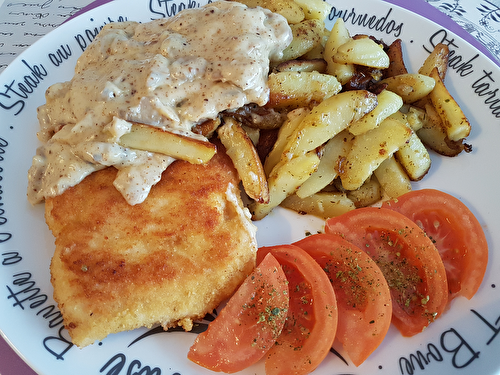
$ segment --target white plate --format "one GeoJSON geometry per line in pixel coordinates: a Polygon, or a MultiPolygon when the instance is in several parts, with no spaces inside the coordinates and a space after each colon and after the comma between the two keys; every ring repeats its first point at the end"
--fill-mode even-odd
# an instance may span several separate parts
{"type": "MultiPolygon", "coordinates": [[[[44,222],[42,204],[32,208],[26,200],[26,174],[38,143],[36,136],[37,129],[36,108],[44,102],[44,92],[48,86],[56,82],[70,79],[78,56],[103,24],[121,19],[146,21],[168,15],[193,2],[164,1],[160,2],[117,0],[89,12],[63,25],[35,44],[9,66],[0,77],[0,168],[1,184],[0,195],[0,331],[37,373],[54,375],[63,374],[176,374],[211,373],[187,361],[186,354],[196,334],[180,332],[155,334],[133,342],[148,331],[144,329],[112,335],[101,342],[81,350],[68,344],[68,336],[57,316],[50,283],[49,264],[54,248],[53,238],[44,222]]],[[[434,156],[431,171],[415,188],[429,187],[441,189],[463,200],[477,216],[485,230],[490,248],[490,260],[484,281],[475,297],[470,301],[460,298],[454,300],[449,310],[426,331],[412,338],[404,338],[392,327],[383,343],[359,369],[331,354],[314,373],[321,374],[414,374],[451,374],[464,367],[464,373],[500,374],[500,272],[499,241],[500,215],[498,149],[500,134],[500,69],[461,39],[433,23],[411,13],[379,0],[351,0],[348,5],[341,1],[331,0],[333,7],[332,14],[342,14],[352,34],[359,32],[370,33],[390,43],[399,36],[404,42],[407,61],[410,71],[416,71],[435,42],[449,42],[454,55],[446,83],[471,121],[473,129],[468,141],[473,145],[473,152],[452,158],[434,156]]],[[[284,210],[277,210],[259,224],[258,240],[260,245],[287,243],[302,238],[308,230],[313,232],[322,228],[322,221],[309,217],[299,216],[284,210]]],[[[261,363],[243,373],[247,374],[264,373],[261,363]]]]}

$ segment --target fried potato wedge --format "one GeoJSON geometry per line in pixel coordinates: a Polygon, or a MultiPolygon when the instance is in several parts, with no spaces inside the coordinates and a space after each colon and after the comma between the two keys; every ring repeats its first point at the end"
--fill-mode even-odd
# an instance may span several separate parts
{"type": "Polygon", "coordinates": [[[382,162],[377,169],[373,172],[386,195],[391,198],[396,198],[412,190],[411,182],[404,169],[395,158],[391,156],[382,162]]]}
{"type": "Polygon", "coordinates": [[[388,84],[386,89],[395,93],[402,97],[404,103],[413,103],[425,97],[434,89],[436,82],[432,77],[420,74],[409,73],[386,78],[379,82],[382,84],[388,84]]]}
{"type": "Polygon", "coordinates": [[[264,165],[264,169],[267,176],[269,176],[272,170],[280,161],[286,145],[291,137],[294,133],[296,129],[304,118],[309,112],[309,110],[305,108],[298,108],[288,113],[287,118],[285,122],[279,130],[278,135],[273,147],[267,156],[264,165]]]}
{"type": "MultiPolygon", "coordinates": [[[[325,28],[327,27],[325,27],[322,33],[320,43],[318,44],[312,49],[303,55],[302,55],[300,59],[307,60],[312,60],[323,59],[324,52],[324,48],[329,36],[330,32],[331,31],[325,28]]],[[[326,60],[325,63],[326,65],[326,60]]]]}
{"type": "Polygon", "coordinates": [[[255,147],[259,142],[260,138],[260,129],[249,127],[241,123],[240,124],[241,128],[245,131],[246,134],[249,138],[255,147]]]}
{"type": "Polygon", "coordinates": [[[144,125],[134,123],[131,128],[131,131],[121,136],[118,142],[121,146],[141,150],[159,153],[178,159],[187,161],[194,164],[202,164],[207,162],[215,155],[216,151],[215,145],[207,141],[196,139],[166,131],[152,126],[144,125]]]}
{"type": "Polygon", "coordinates": [[[401,111],[397,111],[387,117],[400,121],[404,124],[406,124],[409,126],[407,115],[408,114],[404,113],[400,110],[401,111]]]}
{"type": "Polygon", "coordinates": [[[433,51],[428,56],[419,70],[418,73],[424,75],[431,76],[432,70],[436,67],[440,77],[444,81],[446,74],[448,66],[449,56],[449,46],[442,43],[438,43],[435,47],[433,51]]]}
{"type": "Polygon", "coordinates": [[[408,105],[401,109],[404,110],[404,118],[403,122],[406,121],[412,130],[416,132],[422,128],[426,120],[426,110],[410,105],[408,105]]]}
{"type": "Polygon", "coordinates": [[[288,47],[283,52],[282,58],[277,61],[279,63],[290,60],[294,60],[310,51],[321,43],[324,27],[324,22],[314,19],[306,20],[299,23],[290,25],[293,37],[292,41],[288,47]]]}
{"type": "Polygon", "coordinates": [[[420,181],[428,172],[431,166],[431,159],[428,151],[416,133],[412,131],[410,136],[408,142],[403,145],[396,151],[395,156],[396,158],[405,170],[411,181],[420,181]]]}
{"type": "Polygon", "coordinates": [[[428,147],[439,154],[445,156],[453,157],[461,153],[464,149],[464,145],[462,141],[453,141],[449,140],[446,132],[442,124],[441,119],[432,104],[426,104],[426,116],[424,120],[422,128],[417,131],[417,134],[423,143],[428,147]]]}
{"type": "Polygon", "coordinates": [[[437,68],[434,68],[431,73],[431,78],[435,79],[436,85],[429,96],[433,105],[441,119],[443,126],[449,139],[453,141],[458,141],[465,138],[470,134],[471,127],[467,118],[458,104],[449,92],[445,86],[439,75],[437,68]]]}
{"type": "Polygon", "coordinates": [[[352,123],[349,127],[349,131],[354,135],[358,135],[375,128],[386,118],[398,111],[403,106],[403,100],[399,95],[387,90],[383,90],[377,97],[378,104],[373,110],[365,115],[360,119],[352,123]]]}
{"type": "Polygon", "coordinates": [[[406,114],[399,111],[391,115],[390,117],[399,121],[409,127],[412,131],[412,133],[406,144],[400,147],[398,151],[395,154],[396,158],[405,170],[409,178],[413,181],[417,181],[423,178],[429,170],[431,165],[431,159],[428,151],[421,140],[416,133],[416,131],[422,128],[425,115],[421,110],[414,107],[407,107],[408,112],[406,114]]]}
{"type": "Polygon", "coordinates": [[[298,190],[296,194],[299,198],[306,198],[320,191],[333,181],[338,175],[338,161],[345,157],[351,147],[354,136],[346,130],[344,130],[333,137],[325,144],[318,168],[301,186],[298,190]]]}
{"type": "Polygon", "coordinates": [[[314,152],[309,152],[305,154],[289,160],[282,161],[274,167],[268,179],[269,192],[270,196],[269,203],[265,203],[253,202],[249,207],[253,220],[261,220],[266,216],[276,207],[282,203],[285,198],[295,193],[302,183],[317,169],[319,162],[319,156],[314,152]]]}
{"type": "Polygon", "coordinates": [[[268,83],[270,90],[269,103],[265,106],[278,109],[287,108],[307,107],[312,103],[318,103],[336,94],[343,88],[335,77],[327,74],[323,74],[314,72],[285,72],[273,73],[269,75],[268,83]]]}
{"type": "Polygon", "coordinates": [[[354,204],[356,208],[366,207],[374,204],[378,202],[382,199],[382,189],[380,184],[376,177],[375,178],[373,174],[368,180],[364,182],[362,186],[356,190],[346,191],[347,198],[349,198],[354,204]]]}
{"type": "Polygon", "coordinates": [[[355,74],[355,69],[354,65],[349,65],[337,63],[334,60],[334,55],[336,54],[338,47],[348,42],[351,38],[349,33],[342,18],[338,18],[334,25],[326,42],[323,55],[324,58],[327,63],[327,73],[336,77],[342,85],[346,84],[355,74]]]}
{"type": "Polygon", "coordinates": [[[226,153],[232,161],[242,181],[243,187],[247,195],[254,200],[263,203],[269,203],[269,191],[266,176],[261,162],[253,143],[245,131],[237,121],[230,117],[225,117],[223,125],[218,128],[217,132],[220,140],[226,149],[226,153]]]}
{"type": "Polygon", "coordinates": [[[337,192],[320,192],[304,198],[301,198],[296,195],[288,196],[281,204],[281,206],[295,211],[301,214],[310,214],[324,219],[339,216],[356,208],[353,202],[349,199],[345,193],[337,192]]]}
{"type": "Polygon", "coordinates": [[[381,45],[378,44],[373,40],[369,38],[362,38],[358,39],[351,39],[337,48],[336,52],[333,56],[334,62],[341,64],[353,64],[382,69],[388,68],[390,61],[388,56],[381,45]]]}
{"type": "Polygon", "coordinates": [[[352,122],[357,120],[375,108],[377,104],[377,96],[365,90],[356,90],[341,93],[326,99],[314,108],[311,111],[301,122],[285,147],[284,152],[284,157],[288,159],[304,154],[322,145],[334,136],[349,126],[352,122]]]}
{"type": "Polygon", "coordinates": [[[390,118],[386,118],[378,127],[360,135],[355,138],[352,147],[347,156],[345,162],[339,172],[343,187],[347,190],[356,190],[370,177],[372,173],[384,160],[388,158],[402,146],[406,143],[411,134],[411,130],[404,124],[399,121],[390,118]]]}

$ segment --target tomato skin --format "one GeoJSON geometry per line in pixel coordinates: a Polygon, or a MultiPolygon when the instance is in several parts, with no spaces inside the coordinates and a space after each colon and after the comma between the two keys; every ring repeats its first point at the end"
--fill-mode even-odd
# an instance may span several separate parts
{"type": "Polygon", "coordinates": [[[313,257],[327,274],[333,287],[337,299],[338,315],[338,324],[336,337],[341,343],[355,366],[359,366],[382,342],[390,326],[392,311],[392,303],[389,287],[380,269],[370,257],[360,249],[339,236],[330,234],[314,234],[294,243],[313,257]]]}
{"type": "Polygon", "coordinates": [[[345,239],[354,244],[371,256],[383,272],[391,291],[393,306],[392,322],[404,336],[412,336],[422,331],[444,311],[448,301],[446,272],[439,254],[432,242],[416,224],[400,213],[384,208],[365,207],[357,209],[337,217],[328,219],[325,226],[325,232],[342,235],[345,239]]]}
{"type": "Polygon", "coordinates": [[[265,365],[267,375],[288,375],[293,374],[297,375],[310,373],[320,364],[329,352],[335,338],[338,316],[335,295],[332,287],[326,275],[312,257],[303,250],[293,245],[279,245],[281,246],[263,247],[258,250],[257,261],[269,253],[275,256],[283,268],[289,284],[290,303],[286,322],[282,332],[275,345],[268,353],[265,365]]]}
{"type": "Polygon", "coordinates": [[[488,261],[488,244],[482,227],[472,212],[458,199],[442,191],[431,189],[422,189],[407,193],[397,199],[384,202],[382,206],[401,213],[409,218],[425,231],[432,240],[440,253],[447,272],[447,276],[450,300],[459,295],[471,299],[478,289],[484,277],[488,261]]]}
{"type": "Polygon", "coordinates": [[[259,361],[275,343],[283,328],[286,318],[289,305],[288,290],[288,283],[279,262],[270,254],[263,260],[245,280],[228,302],[214,321],[210,323],[208,329],[197,337],[188,354],[190,360],[213,371],[221,371],[227,373],[232,373],[240,371],[259,361]]]}

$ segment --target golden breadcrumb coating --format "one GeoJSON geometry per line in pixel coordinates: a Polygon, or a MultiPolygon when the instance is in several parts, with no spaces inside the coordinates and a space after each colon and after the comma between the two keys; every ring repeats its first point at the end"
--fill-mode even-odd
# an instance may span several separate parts
{"type": "Polygon", "coordinates": [[[174,162],[164,173],[161,180],[152,189],[146,201],[138,205],[130,206],[112,184],[117,171],[112,167],[94,173],[61,195],[46,201],[46,222],[56,238],[56,248],[51,265],[51,280],[54,287],[54,297],[63,315],[65,325],[75,345],[84,347],[112,333],[160,323],[164,328],[179,325],[190,331],[194,319],[200,318],[215,308],[234,291],[254,267],[256,249],[255,228],[241,202],[238,176],[230,160],[224,152],[219,151],[207,165],[196,165],[181,161],[174,162]]]}

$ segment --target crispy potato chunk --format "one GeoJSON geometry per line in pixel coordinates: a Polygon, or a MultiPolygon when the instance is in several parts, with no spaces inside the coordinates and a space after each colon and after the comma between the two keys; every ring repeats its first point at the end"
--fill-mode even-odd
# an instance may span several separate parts
{"type": "Polygon", "coordinates": [[[339,173],[341,178],[343,187],[348,190],[353,190],[357,189],[370,177],[372,173],[384,160],[388,158],[402,146],[406,143],[411,134],[411,130],[407,126],[396,120],[387,117],[378,127],[360,135],[355,138],[353,144],[339,173]]]}
{"type": "Polygon", "coordinates": [[[267,106],[273,108],[281,109],[286,108],[308,107],[311,103],[318,103],[338,93],[342,87],[335,77],[313,71],[314,72],[282,72],[270,74],[268,81],[270,89],[270,97],[267,106]]]}
{"type": "Polygon", "coordinates": [[[404,103],[413,103],[427,96],[435,87],[435,80],[431,77],[419,74],[408,73],[384,79],[381,83],[387,84],[387,90],[391,91],[402,97],[404,103]]]}
{"type": "Polygon", "coordinates": [[[152,126],[138,124],[134,124],[130,132],[123,135],[119,140],[119,144],[124,147],[153,152],[161,153],[174,158],[188,161],[195,164],[202,164],[207,162],[216,154],[216,147],[212,143],[169,132],[152,126]]]}
{"type": "Polygon", "coordinates": [[[353,64],[377,68],[385,68],[389,67],[389,58],[382,46],[376,43],[373,39],[367,38],[363,38],[359,39],[351,39],[338,47],[336,52],[333,56],[334,62],[342,64],[353,64]]]}
{"type": "Polygon", "coordinates": [[[267,181],[262,164],[252,141],[237,121],[230,117],[225,117],[223,125],[218,128],[218,134],[222,144],[224,145],[227,154],[231,159],[242,181],[243,187],[248,196],[258,202],[265,203],[269,203],[269,191],[267,181]]]}
{"type": "Polygon", "coordinates": [[[325,219],[332,217],[339,216],[356,208],[353,202],[349,199],[345,193],[337,192],[320,192],[304,198],[301,198],[296,195],[292,195],[286,198],[281,204],[282,207],[288,208],[302,214],[310,214],[325,219]]]}
{"type": "Polygon", "coordinates": [[[458,104],[449,92],[445,86],[439,75],[437,68],[434,68],[431,73],[431,77],[436,81],[436,86],[430,94],[430,98],[433,105],[441,119],[445,130],[449,139],[453,141],[460,141],[470,134],[471,127],[467,118],[458,104]]]}

